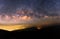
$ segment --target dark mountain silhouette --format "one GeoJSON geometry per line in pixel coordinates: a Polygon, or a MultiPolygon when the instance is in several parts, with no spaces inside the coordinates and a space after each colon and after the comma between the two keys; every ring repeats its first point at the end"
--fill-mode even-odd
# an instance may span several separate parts
{"type": "Polygon", "coordinates": [[[10,31],[0,30],[0,38],[3,39],[21,39],[22,37],[25,38],[23,37],[27,38],[27,36],[30,38],[34,37],[33,38],[39,37],[37,38],[43,38],[41,37],[45,38],[44,37],[47,39],[51,38],[55,39],[56,38],[60,38],[59,34],[60,36],[60,24],[52,24],[54,25],[49,25],[49,27],[45,27],[39,30],[38,29],[34,27],[21,30],[17,30],[9,32],[10,31]]]}

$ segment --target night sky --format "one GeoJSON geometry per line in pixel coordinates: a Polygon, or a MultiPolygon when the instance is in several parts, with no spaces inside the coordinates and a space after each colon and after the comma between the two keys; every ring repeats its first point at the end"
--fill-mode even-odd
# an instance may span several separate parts
{"type": "MultiPolygon", "coordinates": [[[[28,24],[28,25],[30,24],[31,26],[36,24],[36,25],[40,25],[41,24],[41,25],[44,25],[45,24],[55,23],[56,21],[57,20],[57,22],[59,22],[60,23],[60,19],[59,18],[57,19],[56,17],[53,17],[53,18],[48,18],[49,16],[60,16],[60,0],[0,0],[0,24],[2,24],[3,27],[3,24],[5,24],[4,26],[7,25],[8,23],[9,25],[14,26],[12,24],[19,24],[19,27],[21,23],[23,26],[25,26],[24,24],[28,24]],[[40,17],[42,18],[40,19],[40,17]],[[47,18],[47,19],[44,19],[47,18]],[[44,17],[46,17],[44,18],[44,17]],[[43,16],[42,15],[43,15],[43,16]],[[55,18],[56,18],[56,19],[55,18]]],[[[8,29],[11,30],[9,26],[8,29]]],[[[5,30],[5,27],[4,27],[5,30]]],[[[29,26],[29,27],[31,27],[29,26]]],[[[2,27],[1,28],[2,29],[2,27]]],[[[16,25],[17,26],[17,25],[16,25]]],[[[16,27],[17,28],[17,27],[16,27]]],[[[12,29],[13,29],[13,28],[12,29]]]]}
{"type": "MultiPolygon", "coordinates": [[[[39,16],[41,14],[49,15],[50,16],[60,15],[60,0],[0,0],[0,14],[13,14],[16,13],[18,10],[22,10],[22,9],[29,10],[33,11],[33,14],[36,14],[36,15],[38,14],[39,16]],[[37,13],[37,14],[36,13],[37,13]]],[[[20,13],[20,14],[22,14],[20,13]]],[[[26,14],[26,13],[25,13],[26,14]]]]}

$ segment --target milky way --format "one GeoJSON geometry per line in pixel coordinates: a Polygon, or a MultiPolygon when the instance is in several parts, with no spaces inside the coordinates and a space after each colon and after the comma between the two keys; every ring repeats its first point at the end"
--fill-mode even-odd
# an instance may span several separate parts
{"type": "Polygon", "coordinates": [[[3,15],[1,17],[0,23],[2,21],[4,22],[4,20],[7,22],[8,20],[11,20],[9,22],[13,21],[12,22],[15,22],[16,20],[20,22],[22,22],[20,21],[22,19],[22,20],[27,20],[27,19],[30,20],[30,19],[40,18],[40,17],[47,16],[48,17],[48,16],[60,16],[60,0],[0,0],[0,15],[3,15]],[[16,18],[15,21],[14,20],[12,20],[14,17],[13,16],[15,16],[16,18]],[[19,17],[21,17],[20,20],[17,20],[17,19],[19,19],[19,17]],[[6,18],[6,16],[8,17],[6,18]],[[10,19],[9,19],[10,16],[10,19]],[[17,16],[18,16],[18,17],[17,16]],[[3,20],[2,19],[3,19],[3,20]],[[5,19],[6,19],[6,20],[5,19]],[[7,21],[6,21],[7,20],[7,21]]]}

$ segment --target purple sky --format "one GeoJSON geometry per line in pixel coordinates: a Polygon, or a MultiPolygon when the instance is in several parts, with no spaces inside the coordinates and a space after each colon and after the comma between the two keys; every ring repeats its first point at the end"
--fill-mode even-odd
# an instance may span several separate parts
{"type": "MultiPolygon", "coordinates": [[[[32,15],[33,13],[35,16],[39,16],[41,14],[52,15],[50,16],[60,15],[60,0],[0,0],[0,14],[4,13],[7,14],[15,14],[18,10],[22,10],[23,9],[27,10],[31,9],[33,11],[32,15]],[[38,15],[36,15],[36,13],[37,12],[38,15]]],[[[30,13],[29,15],[31,15],[30,13]]],[[[21,13],[20,12],[20,14],[21,14],[21,13]]]]}

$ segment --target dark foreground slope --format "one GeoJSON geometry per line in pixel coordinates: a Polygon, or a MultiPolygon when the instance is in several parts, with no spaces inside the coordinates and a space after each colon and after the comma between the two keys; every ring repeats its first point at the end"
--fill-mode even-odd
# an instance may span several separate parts
{"type": "Polygon", "coordinates": [[[0,39],[20,39],[23,38],[21,39],[26,38],[24,39],[28,38],[28,39],[31,38],[31,39],[34,38],[38,38],[36,39],[41,38],[39,39],[43,38],[50,39],[55,39],[60,38],[60,24],[56,24],[52,25],[49,25],[49,27],[45,27],[39,30],[34,27],[22,30],[18,30],[10,32],[9,31],[1,30],[0,31],[0,39]]]}

